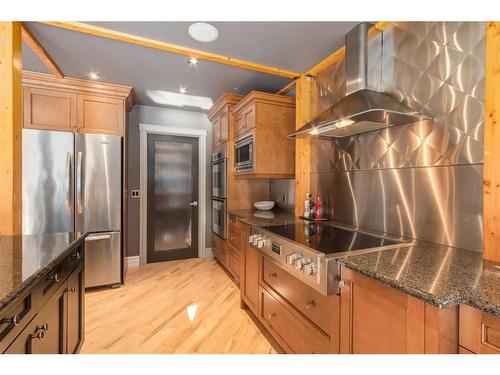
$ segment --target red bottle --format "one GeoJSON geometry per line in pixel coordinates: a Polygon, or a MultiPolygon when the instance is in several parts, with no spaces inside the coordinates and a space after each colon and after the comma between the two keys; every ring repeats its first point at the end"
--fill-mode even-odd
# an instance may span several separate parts
{"type": "Polygon", "coordinates": [[[314,209],[315,214],[314,217],[316,219],[322,219],[322,206],[320,198],[320,196],[318,193],[317,197],[317,201],[315,202],[314,209]]]}

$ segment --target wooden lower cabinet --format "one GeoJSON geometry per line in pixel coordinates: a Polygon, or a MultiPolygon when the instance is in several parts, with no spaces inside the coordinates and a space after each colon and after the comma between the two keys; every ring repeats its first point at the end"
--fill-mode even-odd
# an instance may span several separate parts
{"type": "Polygon", "coordinates": [[[345,286],[341,289],[340,302],[340,353],[351,353],[356,354],[379,353],[407,354],[420,353],[458,353],[458,311],[456,307],[440,309],[425,303],[425,302],[358,273],[343,267],[342,276],[345,286]]]}
{"type": "MultiPolygon", "coordinates": [[[[63,270],[68,269],[67,278],[62,280],[51,294],[42,295],[47,289],[43,281],[34,287],[32,293],[39,300],[34,302],[38,310],[33,318],[13,340],[3,354],[53,354],[78,353],[84,340],[84,261],[80,257],[76,262],[72,252],[62,263],[63,270]]],[[[81,247],[79,253],[84,254],[81,247]]]]}
{"type": "MultiPolygon", "coordinates": [[[[258,251],[250,246],[247,241],[245,241],[242,250],[240,284],[241,298],[242,300],[256,316],[258,316],[259,296],[259,268],[261,255],[258,251]]],[[[242,223],[242,237],[247,239],[250,233],[250,229],[248,225],[242,223]]]]}
{"type": "Polygon", "coordinates": [[[470,354],[474,353],[479,354],[500,354],[500,317],[495,316],[484,312],[467,305],[460,305],[460,336],[459,340],[460,346],[460,353],[465,353],[470,354]]]}
{"type": "Polygon", "coordinates": [[[214,255],[217,260],[224,266],[227,267],[227,262],[228,262],[226,254],[227,251],[226,246],[226,241],[218,236],[214,234],[212,237],[212,243],[214,255]]]}

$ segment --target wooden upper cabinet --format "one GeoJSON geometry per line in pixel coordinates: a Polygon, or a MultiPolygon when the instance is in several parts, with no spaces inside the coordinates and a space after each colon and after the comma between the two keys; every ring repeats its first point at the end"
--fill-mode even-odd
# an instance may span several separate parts
{"type": "Polygon", "coordinates": [[[213,126],[212,144],[214,149],[226,144],[229,139],[229,128],[230,120],[229,113],[230,109],[240,101],[243,97],[239,95],[231,93],[223,93],[217,100],[209,111],[208,114],[209,119],[213,126]]]}
{"type": "Polygon", "coordinates": [[[253,154],[253,169],[233,173],[240,178],[295,178],[295,141],[288,138],[295,128],[295,98],[284,96],[253,91],[231,109],[231,113],[234,118],[234,138],[232,144],[239,138],[248,136],[253,133],[254,137],[253,154]]]}
{"type": "Polygon", "coordinates": [[[77,95],[73,93],[48,89],[24,87],[23,92],[24,127],[27,128],[47,130],[56,130],[74,132],[77,127],[77,95]]]}
{"type": "Polygon", "coordinates": [[[61,78],[46,74],[27,71],[23,71],[24,127],[37,129],[104,134],[125,136],[125,111],[131,109],[132,103],[132,87],[116,85],[72,78],[61,78]]]}
{"type": "Polygon", "coordinates": [[[85,133],[96,133],[103,134],[124,135],[125,116],[124,101],[120,99],[110,98],[91,95],[78,95],[78,131],[85,133]]]}

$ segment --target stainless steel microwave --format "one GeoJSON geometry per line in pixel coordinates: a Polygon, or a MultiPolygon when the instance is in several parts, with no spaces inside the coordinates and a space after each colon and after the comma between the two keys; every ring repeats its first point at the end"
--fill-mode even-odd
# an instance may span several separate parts
{"type": "Polygon", "coordinates": [[[235,171],[244,171],[253,170],[254,166],[254,133],[247,135],[242,137],[235,142],[235,165],[234,167],[235,171]]]}

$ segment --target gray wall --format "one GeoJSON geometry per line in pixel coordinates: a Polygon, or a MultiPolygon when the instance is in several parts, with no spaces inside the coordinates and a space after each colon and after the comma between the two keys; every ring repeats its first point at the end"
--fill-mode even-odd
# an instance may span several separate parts
{"type": "MultiPolygon", "coordinates": [[[[320,192],[325,200],[326,209],[334,220],[361,227],[463,248],[478,250],[482,248],[482,189],[485,39],[485,26],[483,22],[412,22],[398,24],[383,31],[383,54],[369,50],[382,67],[382,73],[374,84],[376,88],[399,98],[416,110],[433,117],[433,121],[400,126],[344,138],[313,142],[311,174],[312,193],[320,192]]],[[[344,59],[340,60],[317,76],[319,102],[316,113],[345,95],[344,59]]]]}
{"type": "MultiPolygon", "coordinates": [[[[211,208],[210,204],[211,170],[210,160],[212,151],[211,147],[211,126],[206,114],[197,112],[169,109],[140,105],[136,105],[129,115],[129,138],[128,153],[129,191],[132,189],[140,189],[140,152],[139,129],[139,123],[154,125],[170,126],[175,127],[205,129],[208,131],[207,138],[207,167],[206,174],[207,178],[206,201],[206,221],[207,225],[205,243],[205,247],[211,247],[211,208]]],[[[139,255],[139,238],[140,200],[137,198],[129,198],[129,215],[128,219],[129,231],[129,237],[128,241],[129,251],[129,256],[139,255]]]]}

